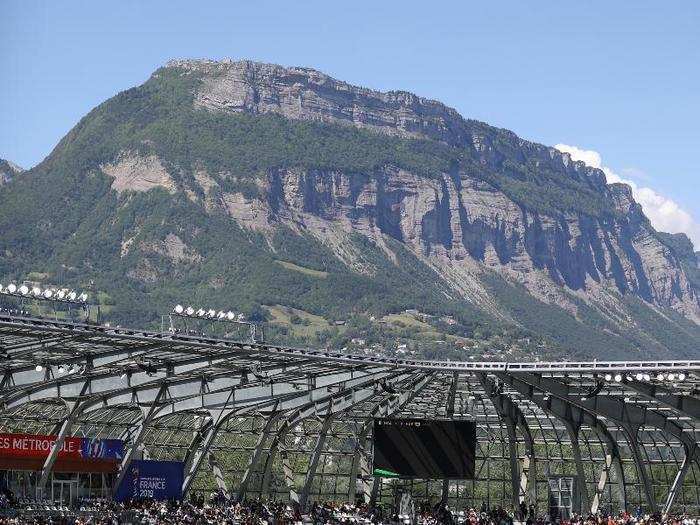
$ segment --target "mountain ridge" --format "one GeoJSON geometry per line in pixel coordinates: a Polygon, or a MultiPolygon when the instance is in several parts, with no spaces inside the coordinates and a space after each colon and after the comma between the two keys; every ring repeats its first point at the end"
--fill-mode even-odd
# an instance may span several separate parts
{"type": "Polygon", "coordinates": [[[0,276],[14,278],[34,272],[67,281],[93,280],[114,321],[154,320],[187,292],[193,300],[229,302],[272,323],[271,337],[319,345],[343,345],[368,333],[377,342],[406,340],[424,355],[541,357],[548,355],[679,356],[698,355],[698,278],[683,238],[655,232],[626,185],[606,185],[603,173],[551,148],[526,141],[507,131],[463,118],[445,105],[404,92],[383,94],[337,81],[314,70],[243,62],[178,61],[156,71],[145,84],[122,92],[94,109],[63,139],[47,159],[0,192],[0,226],[10,225],[13,213],[23,224],[0,239],[0,276]],[[422,101],[431,102],[425,121],[422,101]],[[337,320],[348,321],[342,330],[332,324],[337,320]]]}

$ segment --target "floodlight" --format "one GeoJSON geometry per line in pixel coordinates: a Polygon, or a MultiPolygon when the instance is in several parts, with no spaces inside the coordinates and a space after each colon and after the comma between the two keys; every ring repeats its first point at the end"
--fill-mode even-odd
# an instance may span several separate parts
{"type": "Polygon", "coordinates": [[[65,369],[64,365],[59,365],[58,369],[58,373],[61,374],[65,373],[65,369]]]}
{"type": "Polygon", "coordinates": [[[56,294],[58,299],[61,300],[65,299],[67,294],[67,290],[65,289],[59,289],[56,294]]]}
{"type": "Polygon", "coordinates": [[[657,380],[660,381],[664,381],[665,377],[666,376],[662,373],[659,373],[656,377],[657,380]]]}
{"type": "Polygon", "coordinates": [[[36,365],[35,369],[37,372],[41,372],[43,370],[43,366],[41,364],[37,364],[39,365],[36,365]]]}
{"type": "Polygon", "coordinates": [[[226,314],[226,318],[230,321],[232,321],[235,319],[235,315],[232,311],[228,311],[226,314]]]}
{"type": "Polygon", "coordinates": [[[643,379],[643,374],[641,373],[637,373],[635,377],[637,381],[642,381],[643,379]]]}
{"type": "Polygon", "coordinates": [[[24,285],[21,285],[19,288],[19,293],[23,295],[28,295],[30,290],[29,290],[28,286],[24,285]]]}
{"type": "Polygon", "coordinates": [[[620,374],[616,374],[614,377],[615,382],[619,382],[618,383],[622,381],[622,375],[620,374]]]}
{"type": "Polygon", "coordinates": [[[676,377],[675,374],[671,373],[669,373],[667,377],[669,381],[674,381],[676,377]]]}
{"type": "Polygon", "coordinates": [[[651,380],[651,376],[647,373],[644,373],[643,376],[643,380],[648,382],[649,381],[651,380]]]}
{"type": "Polygon", "coordinates": [[[182,314],[184,310],[183,306],[178,304],[174,307],[174,312],[177,314],[182,314]]]}
{"type": "Polygon", "coordinates": [[[12,283],[8,285],[7,289],[9,293],[14,294],[17,290],[17,286],[13,283],[12,283]]]}
{"type": "Polygon", "coordinates": [[[42,295],[42,290],[38,287],[33,287],[31,291],[34,296],[38,297],[42,295]]]}
{"type": "Polygon", "coordinates": [[[606,382],[607,380],[608,382],[612,380],[612,375],[610,374],[605,374],[604,378],[606,382]]]}
{"type": "Polygon", "coordinates": [[[208,309],[207,316],[211,318],[212,318],[216,316],[216,311],[212,309],[210,309],[209,311],[208,309]]]}
{"type": "Polygon", "coordinates": [[[78,298],[79,301],[84,303],[85,302],[86,302],[88,298],[88,294],[86,293],[82,293],[78,298]]]}
{"type": "Polygon", "coordinates": [[[226,315],[226,312],[220,311],[217,313],[217,317],[220,321],[221,320],[225,319],[226,315]]]}
{"type": "Polygon", "coordinates": [[[626,380],[631,382],[633,379],[633,377],[629,374],[625,376],[626,380]]]}
{"type": "Polygon", "coordinates": [[[682,372],[678,374],[678,380],[680,381],[684,381],[686,378],[686,374],[682,372]]]}
{"type": "Polygon", "coordinates": [[[199,317],[204,317],[206,315],[206,311],[205,310],[200,308],[201,309],[197,310],[196,315],[199,317]]]}
{"type": "Polygon", "coordinates": [[[53,295],[54,294],[53,290],[49,289],[45,289],[47,290],[44,290],[43,295],[46,299],[50,299],[53,295]]]}
{"type": "Polygon", "coordinates": [[[192,316],[195,312],[194,308],[190,306],[189,306],[185,309],[185,313],[189,316],[192,316]]]}
{"type": "Polygon", "coordinates": [[[245,321],[245,315],[243,313],[239,313],[237,317],[238,321],[245,321]]]}

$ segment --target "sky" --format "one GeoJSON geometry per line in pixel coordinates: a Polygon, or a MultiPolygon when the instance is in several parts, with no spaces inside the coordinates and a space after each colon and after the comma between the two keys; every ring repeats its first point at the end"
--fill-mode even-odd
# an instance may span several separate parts
{"type": "Polygon", "coordinates": [[[605,169],[609,179],[631,182],[637,199],[658,229],[687,232],[700,250],[700,115],[700,4],[695,0],[669,2],[553,1],[434,2],[392,1],[204,2],[119,0],[114,2],[0,0],[0,156],[27,168],[39,163],[88,110],[120,91],[144,82],[155,69],[171,58],[242,58],[315,68],[347,82],[380,90],[400,89],[442,101],[466,116],[515,131],[521,137],[569,151],[573,157],[605,169]]]}

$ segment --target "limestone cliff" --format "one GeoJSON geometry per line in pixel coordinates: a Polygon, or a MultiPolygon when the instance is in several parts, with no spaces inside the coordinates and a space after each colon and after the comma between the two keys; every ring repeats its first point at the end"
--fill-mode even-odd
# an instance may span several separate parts
{"type": "Polygon", "coordinates": [[[458,169],[425,177],[388,165],[381,172],[369,174],[287,168],[267,172],[263,194],[258,200],[225,195],[226,209],[238,221],[253,228],[268,228],[276,221],[299,225],[332,244],[341,232],[360,232],[382,245],[382,236],[389,236],[406,244],[417,254],[440,269],[466,297],[480,288],[474,275],[481,266],[497,269],[520,281],[537,297],[576,309],[562,289],[572,291],[591,302],[609,303],[611,291],[633,294],[654,305],[673,308],[694,321],[700,322],[700,298],[672,249],[660,239],[633,198],[629,187],[621,184],[606,185],[602,171],[588,167],[553,148],[525,141],[512,134],[463,117],[443,104],[401,91],[382,93],[341,82],[312,69],[281,66],[251,62],[172,61],[169,67],[203,76],[194,95],[194,106],[215,112],[260,114],[275,113],[289,119],[327,122],[367,129],[387,135],[435,140],[454,147],[467,148],[485,170],[507,172],[512,157],[543,171],[554,170],[568,179],[584,183],[598,194],[600,200],[610,202],[615,212],[602,218],[580,213],[543,214],[514,201],[497,188],[458,169]]]}

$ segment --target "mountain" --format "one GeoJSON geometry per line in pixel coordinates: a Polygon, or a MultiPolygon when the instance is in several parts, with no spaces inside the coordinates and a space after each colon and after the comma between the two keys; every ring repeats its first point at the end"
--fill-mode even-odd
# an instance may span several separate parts
{"type": "Polygon", "coordinates": [[[0,158],[0,186],[6,183],[16,175],[24,171],[24,170],[15,164],[10,161],[0,158]]]}
{"type": "Polygon", "coordinates": [[[120,93],[86,115],[43,162],[0,189],[0,277],[5,280],[24,278],[91,288],[109,322],[160,326],[161,317],[177,303],[238,310],[266,323],[266,338],[290,343],[351,348],[356,351],[416,352],[430,357],[521,359],[553,358],[680,358],[700,355],[700,278],[692,245],[686,236],[656,233],[625,184],[606,184],[604,174],[553,148],[523,140],[511,132],[463,117],[443,104],[401,91],[382,93],[346,84],[314,70],[241,61],[171,61],[142,85],[120,93]]]}

